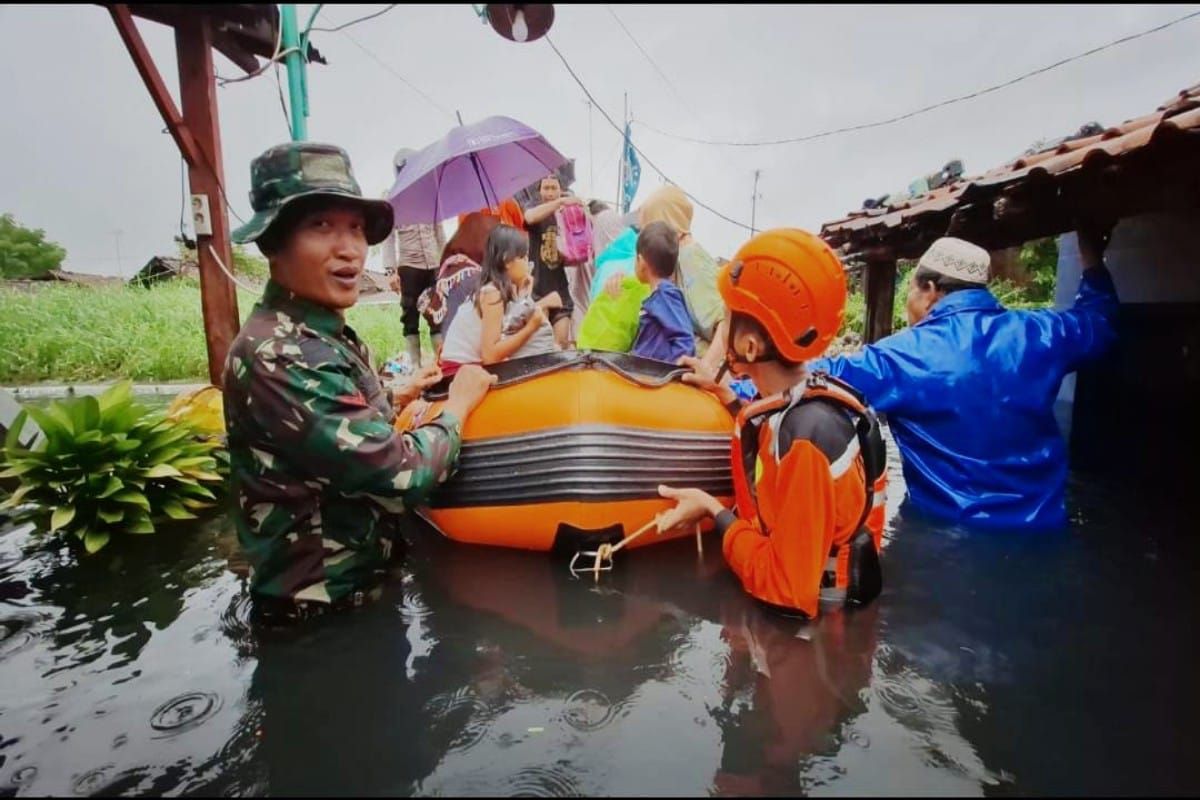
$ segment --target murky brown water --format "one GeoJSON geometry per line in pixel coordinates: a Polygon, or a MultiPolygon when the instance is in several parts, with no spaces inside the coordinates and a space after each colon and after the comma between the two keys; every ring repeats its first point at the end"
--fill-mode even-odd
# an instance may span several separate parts
{"type": "Polygon", "coordinates": [[[237,550],[222,521],[121,543],[88,560],[37,545],[27,528],[0,535],[0,795],[167,794],[673,795],[738,794],[1078,794],[1195,793],[1200,787],[1192,767],[1200,697],[1194,680],[1198,633],[1194,581],[1200,557],[1192,524],[1177,505],[1156,502],[1145,485],[1104,486],[1077,479],[1071,490],[1074,525],[1062,534],[972,533],[931,523],[899,505],[904,486],[894,463],[884,596],[866,610],[830,614],[809,627],[779,618],[746,599],[723,565],[715,538],[699,557],[691,540],[624,554],[601,583],[576,579],[544,556],[454,545],[414,529],[409,557],[376,607],[315,622],[286,636],[256,637],[248,628],[246,597],[226,558],[237,550]]]}

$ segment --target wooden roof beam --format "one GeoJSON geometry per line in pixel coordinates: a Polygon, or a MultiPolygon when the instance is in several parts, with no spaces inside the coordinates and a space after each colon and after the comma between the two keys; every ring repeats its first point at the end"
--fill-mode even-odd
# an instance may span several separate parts
{"type": "Polygon", "coordinates": [[[159,112],[185,160],[195,169],[206,165],[206,161],[194,137],[184,123],[183,118],[175,104],[137,28],[128,4],[112,4],[107,6],[122,39],[159,112]]]}

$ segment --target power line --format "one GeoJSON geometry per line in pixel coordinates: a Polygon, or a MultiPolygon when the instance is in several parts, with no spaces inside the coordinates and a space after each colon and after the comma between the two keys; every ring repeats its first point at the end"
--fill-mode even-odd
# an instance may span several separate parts
{"type": "Polygon", "coordinates": [[[291,123],[288,112],[283,93],[281,80],[279,72],[279,66],[276,62],[274,72],[277,87],[279,100],[281,109],[285,122],[285,127],[290,138],[291,132],[291,123]]]}
{"type": "Polygon", "coordinates": [[[642,46],[615,12],[610,5],[605,5],[606,9],[628,37],[672,91],[680,103],[695,120],[696,116],[691,106],[683,97],[680,91],[650,55],[642,46]]]}
{"type": "Polygon", "coordinates": [[[282,51],[282,25],[277,23],[277,33],[275,45],[271,58],[258,69],[244,76],[236,78],[227,78],[214,74],[217,84],[222,87],[231,83],[236,83],[246,81],[261,75],[265,70],[273,64],[278,64],[279,60],[297,50],[291,47],[286,51],[282,51]]]}
{"type": "Polygon", "coordinates": [[[338,32],[358,23],[378,17],[394,9],[398,4],[391,4],[382,10],[366,16],[345,23],[332,28],[309,28],[309,31],[330,32],[338,32]]]}
{"type": "Polygon", "coordinates": [[[1166,23],[1139,33],[1129,35],[1024,74],[1010,80],[967,94],[945,100],[905,114],[880,121],[845,127],[797,137],[772,140],[744,142],[699,139],[663,131],[639,120],[638,125],[666,137],[699,144],[736,147],[762,147],[811,141],[844,133],[886,126],[947,106],[968,100],[1006,88],[1030,78],[1110,48],[1160,31],[1199,16],[1200,11],[1196,11],[1166,23]]]}
{"type": "Polygon", "coordinates": [[[411,82],[348,33],[342,31],[343,36],[350,40],[356,47],[390,73],[423,98],[431,105],[452,119],[456,119],[455,114],[439,103],[429,95],[411,82]]]}
{"type": "MultiPolygon", "coordinates": [[[[718,217],[732,224],[750,231],[749,226],[722,213],[704,203],[673,181],[630,140],[629,145],[641,158],[649,166],[661,175],[665,180],[678,188],[697,205],[712,213],[718,217]]],[[[548,33],[544,38],[553,51],[558,57],[577,84],[613,129],[624,138],[624,129],[615,122],[605,109],[601,106],[583,83],[569,63],[553,42],[548,33]]]]}

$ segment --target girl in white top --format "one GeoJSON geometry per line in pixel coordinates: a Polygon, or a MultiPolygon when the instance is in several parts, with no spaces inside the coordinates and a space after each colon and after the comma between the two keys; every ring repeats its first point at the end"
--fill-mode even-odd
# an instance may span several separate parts
{"type": "Polygon", "coordinates": [[[454,317],[446,334],[441,354],[443,375],[452,375],[463,364],[493,364],[512,358],[552,352],[556,349],[553,332],[546,315],[546,310],[563,306],[558,293],[551,293],[535,303],[529,299],[532,277],[528,256],[528,236],[523,232],[508,225],[499,225],[491,233],[487,241],[478,291],[471,303],[465,303],[454,317]]]}

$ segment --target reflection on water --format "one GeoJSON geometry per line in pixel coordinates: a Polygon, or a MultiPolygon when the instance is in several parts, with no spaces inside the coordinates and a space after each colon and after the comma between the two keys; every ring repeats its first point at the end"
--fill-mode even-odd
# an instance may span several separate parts
{"type": "Polygon", "coordinates": [[[898,504],[904,487],[894,462],[884,595],[865,610],[832,612],[810,626],[765,612],[741,593],[710,538],[701,557],[689,540],[629,553],[598,584],[543,556],[455,545],[414,528],[409,556],[376,606],[268,635],[251,629],[241,570],[229,568],[236,549],[224,522],[111,545],[99,557],[82,561],[55,547],[40,547],[26,527],[0,534],[0,796],[191,793],[230,796],[276,794],[520,795],[973,794],[1187,792],[1200,788],[1188,768],[1195,745],[1197,612],[1190,581],[1200,556],[1181,511],[1147,502],[1147,487],[1072,486],[1074,527],[1056,535],[976,534],[932,523],[898,504]]]}

